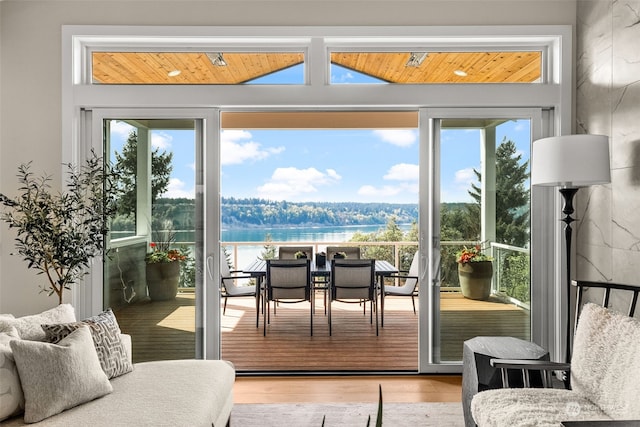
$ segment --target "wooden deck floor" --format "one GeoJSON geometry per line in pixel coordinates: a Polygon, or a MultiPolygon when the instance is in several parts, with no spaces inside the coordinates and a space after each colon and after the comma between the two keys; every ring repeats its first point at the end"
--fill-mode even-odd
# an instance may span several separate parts
{"type": "MultiPolygon", "coordinates": [[[[259,329],[255,327],[255,301],[250,298],[231,298],[228,303],[226,315],[222,316],[222,357],[233,362],[239,372],[277,372],[294,371],[298,372],[385,371],[416,371],[418,364],[418,316],[413,314],[410,298],[387,298],[385,306],[385,324],[376,338],[374,325],[370,324],[368,310],[366,318],[357,304],[333,303],[333,333],[330,338],[321,298],[316,301],[316,312],[314,316],[314,336],[309,336],[309,303],[281,304],[268,327],[267,337],[263,337],[262,318],[259,329]]],[[[193,358],[195,345],[194,303],[193,294],[180,294],[174,301],[154,302],[147,301],[130,306],[116,312],[121,329],[133,336],[133,353],[135,361],[193,358]]],[[[493,301],[471,301],[456,293],[443,293],[441,306],[442,340],[442,360],[453,361],[462,359],[462,342],[477,335],[512,336],[529,339],[529,324],[528,313],[514,306],[493,301]]]]}

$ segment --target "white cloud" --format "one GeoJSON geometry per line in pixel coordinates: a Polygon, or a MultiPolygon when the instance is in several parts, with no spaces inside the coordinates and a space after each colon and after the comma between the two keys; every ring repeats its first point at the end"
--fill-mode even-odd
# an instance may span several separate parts
{"type": "Polygon", "coordinates": [[[415,198],[416,202],[418,198],[419,187],[417,182],[411,183],[404,182],[397,185],[385,185],[381,187],[377,187],[370,185],[364,185],[358,190],[358,194],[362,196],[375,196],[377,200],[383,201],[379,198],[392,197],[402,195],[402,194],[411,195],[411,199],[415,198]]]}
{"type": "Polygon", "coordinates": [[[250,132],[241,130],[224,130],[221,134],[221,150],[222,156],[221,161],[222,165],[241,164],[247,161],[253,161],[265,159],[271,155],[284,151],[285,147],[262,149],[260,144],[254,141],[243,142],[243,140],[250,140],[252,136],[250,132]]]}
{"type": "Polygon", "coordinates": [[[514,125],[514,130],[518,132],[519,132],[530,129],[529,128],[528,126],[528,122],[524,121],[517,121],[515,127],[514,125]]]}
{"type": "Polygon", "coordinates": [[[419,165],[402,163],[400,164],[394,165],[388,170],[387,174],[382,177],[386,180],[405,181],[417,181],[419,178],[419,165]]]}
{"type": "Polygon", "coordinates": [[[135,129],[134,127],[122,121],[111,121],[110,126],[110,130],[112,134],[115,134],[126,140],[128,137],[131,131],[135,129]]]}
{"type": "Polygon", "coordinates": [[[171,147],[171,143],[173,139],[171,135],[164,132],[152,132],[151,142],[152,148],[157,148],[161,150],[169,150],[171,147]]]}
{"type": "Polygon", "coordinates": [[[373,131],[375,136],[379,138],[383,141],[399,147],[408,147],[414,144],[417,140],[417,131],[413,130],[405,129],[388,129],[386,130],[377,130],[373,131]]]}
{"type": "Polygon", "coordinates": [[[331,78],[332,83],[333,82],[342,83],[346,82],[351,81],[354,79],[354,75],[350,72],[346,71],[348,72],[344,72],[337,74],[333,74],[331,78]]]}
{"type": "Polygon", "coordinates": [[[454,182],[460,186],[464,186],[468,187],[472,183],[477,183],[477,177],[475,173],[473,168],[468,168],[460,170],[455,172],[454,182]]]}
{"type": "Polygon", "coordinates": [[[257,191],[260,197],[272,200],[291,200],[306,194],[314,193],[318,192],[320,187],[325,187],[333,184],[340,180],[341,176],[334,170],[330,169],[325,172],[322,172],[314,168],[300,169],[292,167],[286,168],[277,168],[273,173],[269,181],[263,185],[258,187],[257,191]]]}
{"type": "Polygon", "coordinates": [[[195,189],[186,189],[186,184],[181,180],[172,176],[169,181],[168,187],[166,192],[161,195],[161,197],[172,198],[194,198],[195,193],[195,189]]]}

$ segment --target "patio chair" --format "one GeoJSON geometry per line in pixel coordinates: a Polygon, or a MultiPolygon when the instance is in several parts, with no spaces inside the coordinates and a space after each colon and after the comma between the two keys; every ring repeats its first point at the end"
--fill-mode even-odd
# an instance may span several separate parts
{"type": "Polygon", "coordinates": [[[278,248],[278,259],[282,260],[291,259],[296,259],[295,255],[299,252],[303,252],[307,255],[307,259],[312,260],[313,258],[313,246],[282,246],[278,248]]]}
{"type": "MultiPolygon", "coordinates": [[[[409,271],[401,271],[397,274],[388,276],[388,277],[404,279],[404,284],[400,286],[385,286],[385,296],[400,296],[411,297],[414,314],[416,314],[415,299],[418,295],[419,253],[417,250],[413,258],[409,271]]],[[[383,311],[384,311],[384,307],[382,307],[383,311]]],[[[384,312],[382,314],[384,317],[384,312]]]]}
{"type": "Polygon", "coordinates": [[[373,314],[375,311],[376,327],[376,335],[378,335],[378,323],[377,292],[375,278],[375,260],[341,259],[331,259],[331,271],[329,293],[328,315],[329,329],[330,336],[332,333],[332,301],[352,303],[360,303],[364,301],[366,306],[366,301],[370,301],[371,307],[370,320],[373,324],[373,314]]]}
{"type": "Polygon", "coordinates": [[[221,248],[220,269],[221,278],[220,283],[220,292],[221,298],[224,298],[223,311],[223,316],[226,312],[227,302],[228,298],[237,297],[253,297],[256,301],[256,327],[258,327],[259,317],[260,295],[256,295],[256,285],[240,286],[237,285],[237,279],[249,279],[253,276],[245,274],[238,270],[231,270],[226,258],[225,252],[221,248]]]}
{"type": "Polygon", "coordinates": [[[314,300],[311,281],[311,263],[310,259],[299,259],[297,260],[267,260],[265,285],[266,287],[266,306],[264,314],[265,318],[264,325],[264,336],[266,336],[266,329],[267,323],[270,323],[270,300],[276,303],[297,303],[306,301],[310,301],[310,335],[313,336],[313,310],[314,300]]]}
{"type": "Polygon", "coordinates": [[[327,260],[329,262],[334,259],[334,255],[339,252],[344,252],[347,259],[360,259],[361,257],[360,248],[352,246],[327,246],[326,250],[327,260]]]}

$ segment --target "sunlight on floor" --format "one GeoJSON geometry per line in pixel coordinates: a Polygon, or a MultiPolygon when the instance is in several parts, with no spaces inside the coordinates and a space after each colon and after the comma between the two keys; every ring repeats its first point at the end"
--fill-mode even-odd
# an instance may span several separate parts
{"type": "Polygon", "coordinates": [[[177,308],[170,314],[157,323],[158,326],[168,328],[180,330],[187,332],[195,332],[195,326],[194,322],[195,316],[195,306],[182,306],[177,308]]]}

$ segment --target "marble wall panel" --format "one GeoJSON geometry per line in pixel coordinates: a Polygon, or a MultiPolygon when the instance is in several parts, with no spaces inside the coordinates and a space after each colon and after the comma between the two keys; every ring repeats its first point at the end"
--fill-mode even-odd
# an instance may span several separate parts
{"type": "Polygon", "coordinates": [[[612,39],[611,19],[612,1],[583,1],[577,9],[576,72],[576,133],[586,133],[610,135],[611,124],[610,119],[611,103],[610,105],[612,39]]]}
{"type": "Polygon", "coordinates": [[[612,248],[627,251],[640,253],[640,223],[639,219],[640,205],[640,185],[633,182],[634,168],[612,169],[612,215],[613,233],[612,248]]]}

